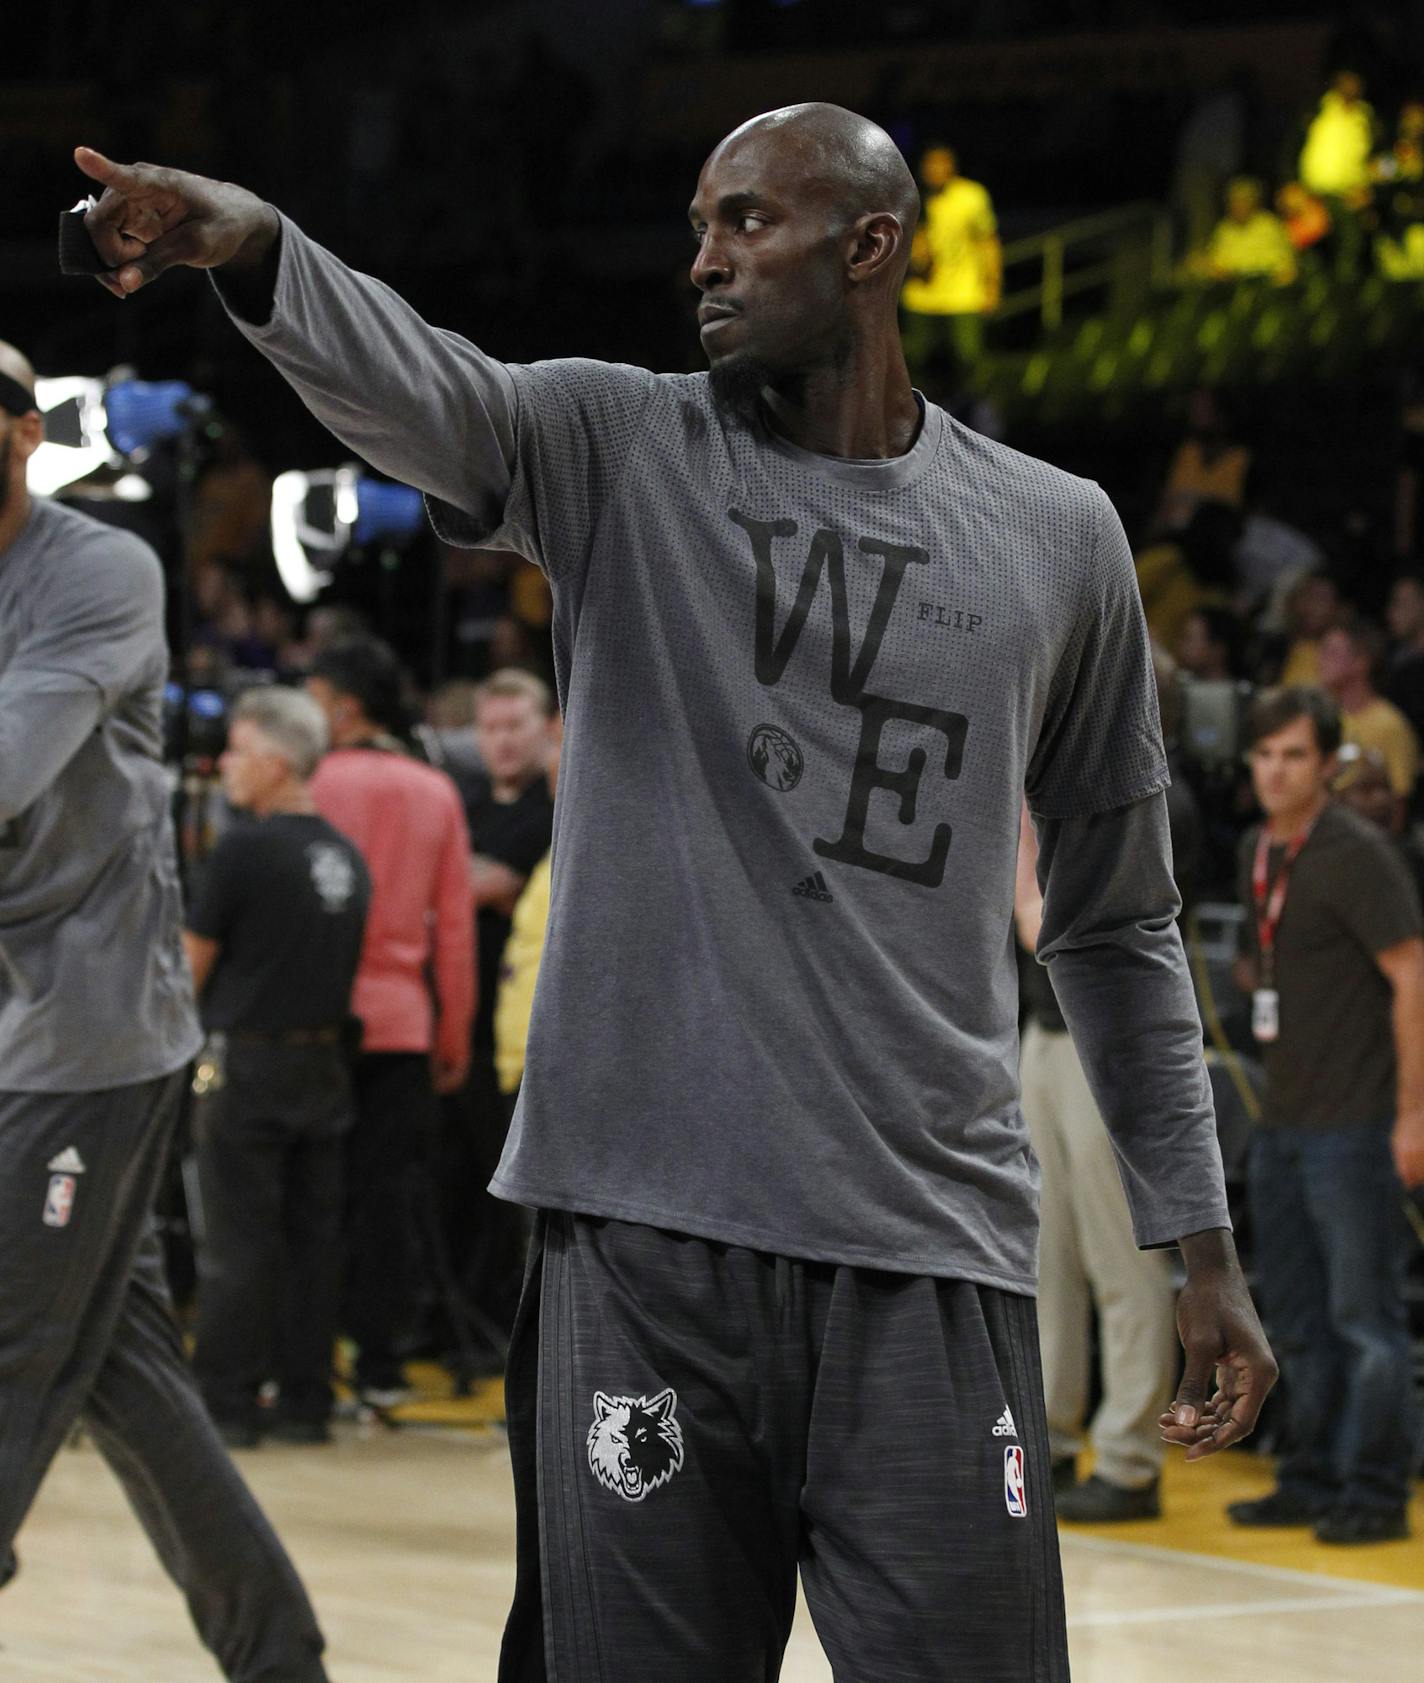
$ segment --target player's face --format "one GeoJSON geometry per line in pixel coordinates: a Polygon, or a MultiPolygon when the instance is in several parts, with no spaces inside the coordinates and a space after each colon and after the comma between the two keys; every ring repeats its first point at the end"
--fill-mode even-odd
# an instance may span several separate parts
{"type": "Polygon", "coordinates": [[[1323,755],[1316,741],[1313,722],[1302,715],[1256,743],[1250,753],[1252,783],[1259,806],[1269,816],[1307,810],[1324,795],[1335,764],[1334,759],[1323,755]]]}
{"type": "Polygon", "coordinates": [[[767,383],[832,362],[847,333],[846,225],[826,196],[815,188],[788,139],[773,133],[724,143],[705,164],[689,214],[697,249],[690,276],[703,295],[698,315],[702,345],[713,368],[735,361],[763,370],[767,383]]]}
{"type": "Polygon", "coordinates": [[[260,806],[263,799],[286,779],[286,762],[262,732],[250,720],[237,720],[231,726],[227,746],[219,758],[219,766],[224,792],[230,804],[238,809],[250,809],[260,806]]]}
{"type": "Polygon", "coordinates": [[[528,780],[545,770],[548,752],[549,724],[537,703],[528,696],[487,695],[479,700],[475,724],[476,740],[482,758],[492,779],[511,782],[528,780]]]}

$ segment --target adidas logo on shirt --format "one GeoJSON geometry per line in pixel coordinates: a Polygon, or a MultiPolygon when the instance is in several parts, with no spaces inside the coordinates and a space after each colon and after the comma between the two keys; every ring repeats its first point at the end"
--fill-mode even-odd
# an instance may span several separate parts
{"type": "Polygon", "coordinates": [[[992,1430],[994,1435],[998,1437],[1017,1437],[1017,1433],[1011,1410],[1006,1406],[992,1430]]]}
{"type": "Polygon", "coordinates": [[[797,896],[820,902],[831,902],[834,898],[828,888],[822,873],[818,871],[793,886],[792,893],[797,896]]]}
{"type": "Polygon", "coordinates": [[[72,1146],[65,1149],[48,1163],[48,1168],[51,1172],[63,1174],[80,1174],[85,1172],[85,1165],[78,1151],[72,1146]]]}

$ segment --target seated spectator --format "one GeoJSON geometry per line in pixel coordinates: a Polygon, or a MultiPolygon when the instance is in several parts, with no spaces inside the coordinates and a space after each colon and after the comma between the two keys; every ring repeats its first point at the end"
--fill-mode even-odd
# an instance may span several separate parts
{"type": "Polygon", "coordinates": [[[1178,665],[1188,676],[1201,681],[1227,681],[1240,677],[1243,671],[1243,627],[1233,611],[1213,606],[1204,606],[1193,611],[1185,622],[1174,653],[1178,665]]]}
{"type": "Polygon", "coordinates": [[[344,1140],[353,1118],[344,1034],[370,894],[370,881],[358,850],[316,813],[308,784],[328,738],[317,704],[297,691],[274,688],[250,691],[237,702],[220,768],[227,799],[250,818],[228,826],[208,860],[184,937],[209,1041],[206,1059],[214,1074],[196,1118],[196,1155],[202,1202],[199,1309],[194,1364],[203,1397],[226,1442],[248,1448],[259,1441],[259,1389],[275,1378],[279,1403],[269,1431],[293,1441],[324,1442],[332,1400],[330,1378],[337,1325],[344,1140]]]}
{"type": "Polygon", "coordinates": [[[1298,256],[1315,248],[1329,235],[1331,226],[1329,211],[1324,202],[1297,181],[1286,183],[1279,188],[1275,197],[1276,210],[1292,247],[1298,256]]]}
{"type": "Polygon", "coordinates": [[[1235,579],[1233,553],[1240,529],[1239,517],[1230,506],[1215,502],[1199,503],[1185,529],[1173,538],[1153,544],[1136,555],[1135,566],[1147,622],[1153,641],[1163,648],[1175,648],[1189,616],[1203,606],[1229,607],[1235,579]]]}
{"type": "Polygon", "coordinates": [[[1285,629],[1285,597],[1303,576],[1316,572],[1325,564],[1325,553],[1317,542],[1287,518],[1293,511],[1289,491],[1253,487],[1233,558],[1237,576],[1236,607],[1245,616],[1257,621],[1259,630],[1277,635],[1285,629]]]}
{"type": "Polygon", "coordinates": [[[1225,211],[1197,265],[1198,272],[1207,279],[1219,281],[1260,278],[1278,285],[1289,284],[1297,275],[1296,251],[1284,222],[1264,206],[1261,184],[1252,178],[1238,177],[1228,185],[1225,211]]]}
{"type": "Polygon", "coordinates": [[[1340,708],[1344,742],[1379,751],[1385,760],[1401,817],[1411,796],[1419,768],[1419,741],[1402,712],[1378,693],[1374,683],[1384,655],[1384,639],[1377,626],[1366,620],[1353,618],[1327,632],[1321,641],[1319,660],[1320,683],[1340,708]]]}
{"type": "Polygon", "coordinates": [[[1314,573],[1301,579],[1290,590],[1285,603],[1288,643],[1283,666],[1278,682],[1283,687],[1310,687],[1319,685],[1319,647],[1321,638],[1341,617],[1342,605],[1337,588],[1329,577],[1322,573],[1314,573]]]}
{"type": "Polygon", "coordinates": [[[1237,438],[1224,400],[1215,391],[1204,387],[1193,391],[1187,403],[1187,434],[1172,457],[1153,523],[1160,533],[1182,532],[1200,505],[1211,501],[1239,510],[1243,504],[1252,457],[1250,449],[1237,438]]]}
{"type": "Polygon", "coordinates": [[[1338,71],[1309,124],[1298,164],[1298,179],[1306,189],[1324,202],[1331,217],[1334,270],[1340,279],[1352,279],[1360,272],[1364,240],[1361,212],[1369,205],[1372,193],[1371,160],[1376,148],[1376,121],[1373,109],[1364,99],[1364,81],[1357,71],[1348,68],[1338,71]]]}
{"type": "Polygon", "coordinates": [[[343,1326],[357,1344],[356,1381],[359,1395],[373,1408],[390,1407],[406,1394],[397,1344],[413,1310],[412,1216],[418,1173],[427,1168],[438,1120],[435,1094],[455,1092],[466,1082],[475,991],[468,835],[458,793],[449,776],[409,757],[399,749],[402,673],[390,649],[372,637],[334,643],[318,652],[306,685],[327,716],[333,746],[312,784],[317,809],[359,848],[372,878],[372,902],[352,1002],[363,1029],[362,1050],[354,1068],[355,1121],[349,1137],[343,1326]]]}
{"type": "Polygon", "coordinates": [[[1424,896],[1424,853],[1415,834],[1404,824],[1403,815],[1391,785],[1388,765],[1379,749],[1363,749],[1352,743],[1344,743],[1337,756],[1338,769],[1331,783],[1331,799],[1363,817],[1393,839],[1412,876],[1416,889],[1424,896]]]}
{"type": "Polygon", "coordinates": [[[1380,217],[1380,233],[1375,246],[1380,272],[1390,279],[1416,279],[1424,275],[1424,101],[1410,99],[1401,106],[1395,139],[1390,149],[1374,160],[1373,166],[1380,217]]]}

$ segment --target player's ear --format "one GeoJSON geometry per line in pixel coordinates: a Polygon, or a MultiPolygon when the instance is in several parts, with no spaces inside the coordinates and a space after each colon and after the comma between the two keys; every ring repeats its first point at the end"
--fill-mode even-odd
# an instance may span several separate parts
{"type": "Polygon", "coordinates": [[[667,1388],[649,1401],[646,1405],[647,1412],[659,1418],[664,1419],[670,1418],[674,1412],[676,1404],[676,1396],[672,1388],[667,1388]]]}
{"type": "Polygon", "coordinates": [[[594,1400],[597,1421],[603,1421],[616,1409],[612,1399],[600,1391],[596,1392],[594,1400]]]}

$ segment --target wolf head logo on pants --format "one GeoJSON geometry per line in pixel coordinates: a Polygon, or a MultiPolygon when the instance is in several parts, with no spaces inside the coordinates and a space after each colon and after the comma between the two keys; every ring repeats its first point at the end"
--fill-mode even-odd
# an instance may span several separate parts
{"type": "Polygon", "coordinates": [[[604,1486],[628,1501],[641,1502],[648,1492],[667,1482],[683,1466],[683,1443],[681,1425],[675,1417],[677,1397],[670,1387],[651,1398],[594,1394],[595,1418],[586,1437],[589,1468],[604,1486]]]}

